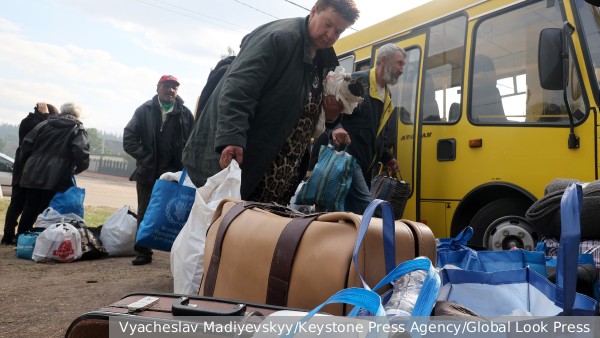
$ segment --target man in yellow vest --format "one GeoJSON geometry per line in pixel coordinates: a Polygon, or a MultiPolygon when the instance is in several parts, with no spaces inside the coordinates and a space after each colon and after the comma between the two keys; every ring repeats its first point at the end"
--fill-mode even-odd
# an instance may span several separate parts
{"type": "Polygon", "coordinates": [[[345,204],[346,211],[362,214],[372,200],[369,190],[372,169],[376,162],[383,162],[391,171],[396,172],[399,168],[396,160],[384,146],[384,130],[387,122],[394,109],[391,99],[388,86],[396,84],[403,72],[406,61],[406,52],[400,47],[390,42],[379,49],[375,67],[369,70],[352,73],[352,78],[360,78],[365,87],[364,101],[349,115],[343,115],[340,122],[332,132],[332,139],[335,144],[348,144],[346,151],[356,158],[358,164],[353,175],[352,182],[345,204]]]}

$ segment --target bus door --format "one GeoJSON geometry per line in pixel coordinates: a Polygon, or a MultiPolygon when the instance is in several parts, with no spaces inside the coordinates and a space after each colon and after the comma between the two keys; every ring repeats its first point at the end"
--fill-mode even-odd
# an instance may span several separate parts
{"type": "MultiPolygon", "coordinates": [[[[396,108],[387,123],[384,130],[386,141],[386,147],[391,150],[398,162],[401,171],[397,176],[408,183],[411,188],[411,194],[402,218],[416,219],[416,204],[415,197],[419,194],[415,191],[419,185],[416,165],[417,143],[418,138],[415,137],[418,127],[418,117],[417,112],[419,105],[418,99],[421,88],[420,77],[423,61],[424,49],[426,38],[425,33],[401,38],[393,42],[405,50],[407,54],[404,72],[400,77],[397,84],[390,86],[390,93],[393,103],[396,108]]],[[[374,47],[371,60],[372,68],[376,60],[377,49],[383,44],[388,43],[387,41],[374,47]]]]}
{"type": "Polygon", "coordinates": [[[404,176],[409,178],[414,191],[408,204],[414,213],[409,216],[429,225],[438,237],[446,237],[450,235],[449,230],[453,213],[460,199],[453,191],[457,191],[453,185],[461,180],[451,176],[463,174],[453,169],[455,165],[457,124],[461,117],[464,54],[467,19],[463,14],[446,18],[421,30],[421,34],[396,42],[407,50],[408,56],[407,65],[398,85],[394,89],[392,96],[399,115],[398,122],[397,156],[404,176]],[[407,173],[406,169],[409,165],[413,172],[407,173]]]}

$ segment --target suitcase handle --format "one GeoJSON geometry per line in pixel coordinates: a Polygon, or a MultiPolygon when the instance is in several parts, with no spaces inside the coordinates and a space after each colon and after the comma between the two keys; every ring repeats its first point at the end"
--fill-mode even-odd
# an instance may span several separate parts
{"type": "Polygon", "coordinates": [[[172,307],[172,314],[175,316],[241,316],[245,314],[246,308],[246,304],[236,304],[233,308],[226,310],[219,310],[188,306],[189,302],[189,297],[181,297],[173,302],[172,307]]]}

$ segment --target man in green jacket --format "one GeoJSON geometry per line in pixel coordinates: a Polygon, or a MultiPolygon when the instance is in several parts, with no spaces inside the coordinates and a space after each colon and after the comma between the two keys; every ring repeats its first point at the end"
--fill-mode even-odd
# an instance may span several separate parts
{"type": "Polygon", "coordinates": [[[305,175],[308,162],[308,143],[323,108],[328,122],[335,121],[344,106],[333,97],[322,97],[323,79],[327,72],[338,65],[336,54],[332,47],[344,30],[357,20],[359,12],[352,0],[318,0],[311,10],[308,17],[279,20],[260,26],[243,39],[239,53],[216,88],[202,112],[184,150],[183,162],[193,183],[198,187],[203,186],[208,178],[229,165],[234,158],[242,168],[241,197],[245,200],[276,202],[287,205],[298,184],[305,175]]]}

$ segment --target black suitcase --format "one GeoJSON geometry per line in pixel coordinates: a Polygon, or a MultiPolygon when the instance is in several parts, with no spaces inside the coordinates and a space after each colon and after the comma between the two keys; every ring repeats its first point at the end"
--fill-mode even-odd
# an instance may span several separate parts
{"type": "Polygon", "coordinates": [[[120,330],[116,336],[129,336],[136,324],[166,327],[170,330],[169,337],[177,331],[188,334],[192,330],[197,330],[198,336],[209,337],[225,337],[229,336],[246,337],[252,336],[252,332],[234,332],[215,329],[216,325],[225,325],[233,322],[242,325],[259,323],[267,316],[277,311],[284,310],[295,310],[289,308],[269,305],[242,303],[232,300],[198,296],[181,295],[166,293],[134,293],[124,296],[121,300],[95,311],[89,312],[79,316],[71,323],[65,335],[66,338],[99,338],[112,337],[116,330],[120,330]],[[147,308],[134,311],[130,309],[130,305],[148,296],[158,298],[157,302],[147,308]]]}

